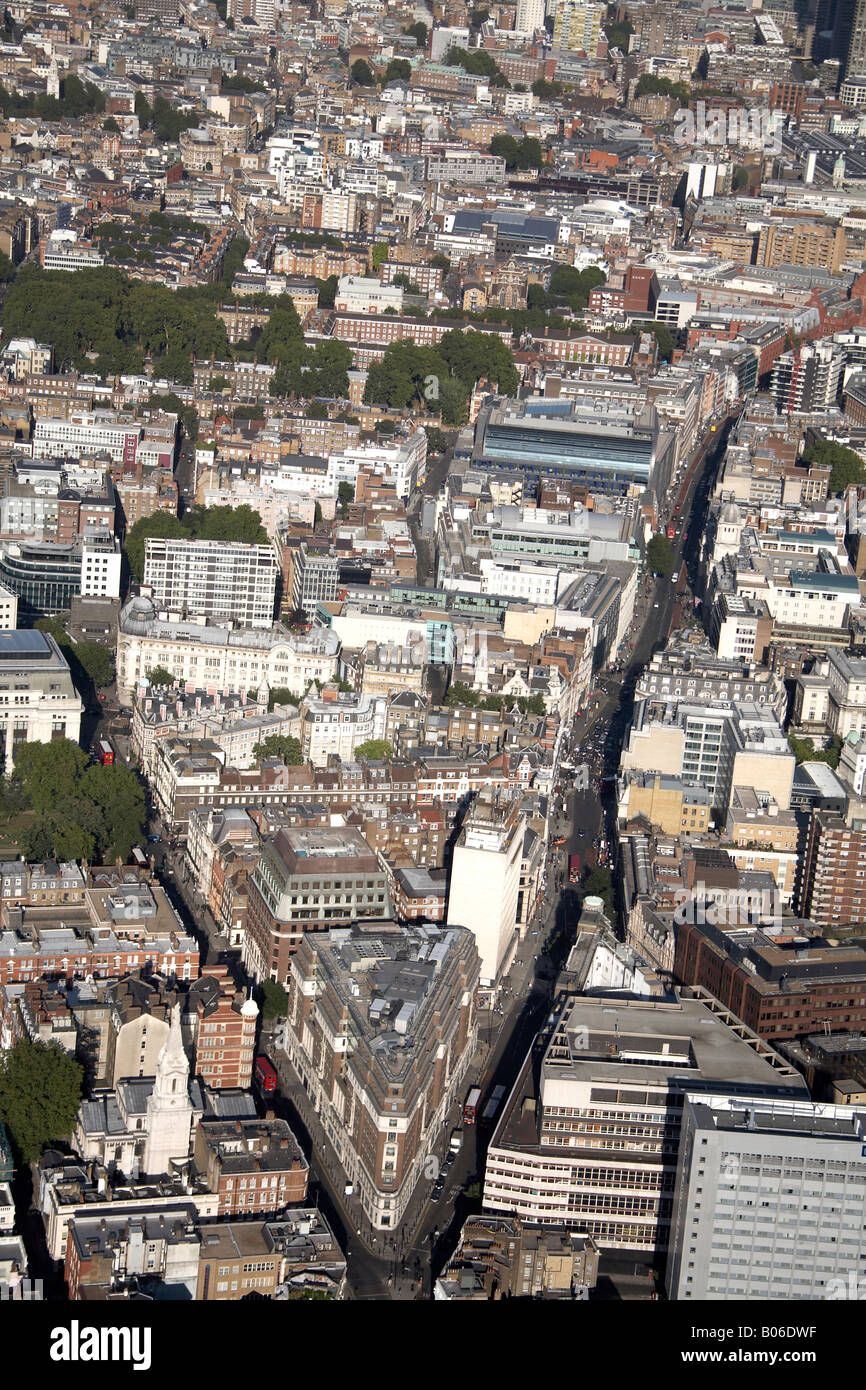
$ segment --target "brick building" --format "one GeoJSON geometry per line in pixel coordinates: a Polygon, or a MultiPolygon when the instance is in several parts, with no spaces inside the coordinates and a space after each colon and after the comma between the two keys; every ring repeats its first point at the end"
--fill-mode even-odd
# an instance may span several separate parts
{"type": "Polygon", "coordinates": [[[275,1214],[288,1204],[304,1202],[307,1195],[309,1166],[287,1122],[271,1117],[260,1120],[247,1119],[202,1121],[195,1132],[194,1161],[198,1171],[218,1198],[218,1216],[247,1216],[257,1214],[275,1214]]]}
{"type": "Polygon", "coordinates": [[[259,1009],[253,998],[237,992],[225,966],[204,966],[201,977],[190,987],[188,1009],[197,1017],[196,1040],[196,1070],[204,1084],[214,1089],[247,1089],[251,1086],[259,1009]]]}
{"type": "Polygon", "coordinates": [[[677,932],[674,973],[679,982],[704,988],[762,1038],[783,1040],[815,1032],[861,1031],[866,1027],[866,951],[856,946],[831,946],[807,923],[794,923],[786,935],[771,935],[760,930],[740,930],[729,935],[713,925],[682,923],[677,932]]]}
{"type": "Polygon", "coordinates": [[[481,965],[472,933],[462,928],[416,927],[352,927],[304,937],[290,964],[286,1052],[373,1227],[391,1230],[401,1222],[431,1155],[440,1148],[449,1111],[464,1091],[476,1040],[475,995],[481,965]]]}

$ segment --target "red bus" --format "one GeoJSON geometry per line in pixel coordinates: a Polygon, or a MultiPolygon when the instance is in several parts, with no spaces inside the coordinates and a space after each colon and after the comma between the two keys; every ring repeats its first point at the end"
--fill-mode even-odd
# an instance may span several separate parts
{"type": "Polygon", "coordinates": [[[573,853],[569,859],[569,883],[579,883],[581,876],[581,861],[579,853],[573,853]]]}
{"type": "Polygon", "coordinates": [[[464,1104],[463,1111],[464,1123],[469,1124],[474,1124],[481,1098],[481,1092],[479,1087],[473,1087],[469,1091],[464,1104]]]}
{"type": "Polygon", "coordinates": [[[113,765],[115,760],[114,752],[109,742],[105,740],[100,740],[98,746],[98,753],[100,761],[103,765],[113,765]]]}
{"type": "Polygon", "coordinates": [[[278,1075],[273,1065],[265,1055],[260,1055],[255,1061],[255,1076],[261,1090],[267,1094],[276,1091],[278,1083],[278,1075]]]}
{"type": "Polygon", "coordinates": [[[147,867],[147,859],[144,853],[140,847],[136,846],[132,848],[132,857],[136,864],[143,867],[147,867]]]}
{"type": "Polygon", "coordinates": [[[667,539],[674,539],[676,532],[675,524],[673,522],[669,522],[667,529],[667,539]]]}

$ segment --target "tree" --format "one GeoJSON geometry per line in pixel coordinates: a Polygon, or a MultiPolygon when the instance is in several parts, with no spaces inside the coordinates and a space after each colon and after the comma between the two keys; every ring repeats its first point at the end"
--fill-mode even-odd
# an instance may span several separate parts
{"type": "Polygon", "coordinates": [[[102,125],[102,130],[108,133],[121,134],[121,128],[116,120],[113,116],[108,116],[102,125]]]}
{"type": "Polygon", "coordinates": [[[823,748],[816,749],[813,740],[809,738],[799,738],[789,732],[788,738],[789,745],[798,765],[807,761],[816,761],[826,763],[833,769],[837,768],[842,748],[842,739],[837,735],[832,735],[829,745],[823,748]]]}
{"type": "Polygon", "coordinates": [[[674,552],[669,540],[660,533],[653,536],[647,547],[647,562],[653,573],[664,575],[670,575],[674,565],[674,552]]]}
{"type": "Polygon", "coordinates": [[[402,81],[407,83],[411,80],[412,70],[411,63],[406,59],[394,58],[388,63],[384,77],[384,84],[386,85],[393,81],[402,81]]]}
{"type": "Polygon", "coordinates": [[[335,275],[331,275],[324,280],[317,280],[318,294],[318,308],[333,308],[336,294],[339,282],[339,277],[335,275]]]}
{"type": "Polygon", "coordinates": [[[610,869],[602,866],[596,866],[589,871],[584,881],[583,887],[585,896],[597,896],[603,898],[605,914],[613,924],[614,916],[613,882],[610,869]]]}
{"type": "Polygon", "coordinates": [[[352,81],[360,86],[373,86],[375,82],[374,74],[369,64],[364,59],[359,58],[351,65],[350,72],[352,81]]]}
{"type": "Polygon", "coordinates": [[[15,776],[25,789],[29,805],[37,812],[46,813],[71,797],[88,764],[87,754],[76,743],[66,738],[47,743],[25,742],[19,745],[15,754],[15,776]]]}
{"type": "Polygon", "coordinates": [[[147,680],[152,687],[171,687],[174,683],[174,676],[164,667],[159,665],[150,669],[146,673],[147,680]]]}
{"type": "Polygon", "coordinates": [[[189,532],[177,517],[170,513],[159,511],[136,522],[127,533],[125,541],[125,549],[128,563],[133,576],[138,580],[142,579],[144,572],[145,542],[148,537],[169,538],[183,538],[189,536],[189,532]]]}
{"type": "Polygon", "coordinates": [[[269,979],[263,979],[260,987],[262,999],[261,1006],[263,1020],[270,1020],[288,1016],[288,997],[286,991],[282,985],[269,979]]]}
{"type": "Polygon", "coordinates": [[[83,1066],[59,1044],[25,1039],[0,1055],[0,1119],[7,1131],[12,1145],[21,1162],[29,1164],[37,1161],[48,1144],[69,1138],[73,1129],[82,1094],[83,1066]]]}
{"type": "Polygon", "coordinates": [[[822,438],[817,440],[805,450],[802,457],[804,462],[831,469],[827,490],[832,494],[840,494],[851,484],[859,486],[866,483],[866,465],[860,455],[850,448],[822,438]]]}
{"type": "Polygon", "coordinates": [[[356,758],[362,757],[370,761],[388,759],[393,758],[393,747],[389,740],[382,739],[370,739],[356,746],[353,753],[356,758]]]}
{"type": "Polygon", "coordinates": [[[95,688],[111,685],[115,675],[115,665],[112,653],[106,646],[96,642],[83,642],[74,644],[74,655],[95,688]]]}
{"type": "Polygon", "coordinates": [[[414,37],[419,48],[426,50],[428,39],[428,27],[422,22],[418,21],[404,28],[404,33],[409,36],[414,37]]]}
{"type": "Polygon", "coordinates": [[[675,348],[675,340],[668,326],[664,323],[652,321],[645,324],[644,328],[650,331],[656,338],[659,354],[663,360],[670,361],[675,348]]]}
{"type": "Polygon", "coordinates": [[[267,758],[279,758],[288,766],[299,766],[303,764],[303,754],[300,742],[296,737],[278,735],[270,735],[254,747],[253,754],[259,763],[267,758]]]}
{"type": "Polygon", "coordinates": [[[354,502],[355,496],[355,486],[347,481],[341,481],[338,485],[338,504],[342,515],[345,516],[348,505],[354,502]]]}
{"type": "Polygon", "coordinates": [[[563,92],[563,83],[556,81],[551,81],[541,78],[532,83],[532,93],[541,100],[555,100],[561,97],[563,92]]]}

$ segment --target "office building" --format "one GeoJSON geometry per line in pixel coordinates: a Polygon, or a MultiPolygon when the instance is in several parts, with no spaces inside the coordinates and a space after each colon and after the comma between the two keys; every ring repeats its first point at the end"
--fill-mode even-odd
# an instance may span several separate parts
{"type": "Polygon", "coordinates": [[[323,601],[335,601],[337,596],[340,562],[339,558],[327,545],[313,546],[303,541],[292,556],[292,582],[291,603],[292,609],[303,611],[308,620],[313,620],[319,603],[323,601]]]}
{"type": "MultiPolygon", "coordinates": [[[[712,921],[683,921],[677,927],[674,970],[677,981],[709,991],[728,1009],[762,1037],[779,1040],[817,1031],[835,1032],[866,1027],[866,951],[855,945],[830,945],[810,922],[797,921],[763,928],[735,922],[726,931],[712,921]]],[[[843,906],[832,920],[840,923],[847,919],[843,906]]],[[[807,900],[817,902],[813,893],[807,900]]]]}
{"type": "Polygon", "coordinates": [[[670,483],[676,449],[676,432],[663,430],[654,406],[642,396],[603,396],[600,391],[598,399],[564,400],[541,398],[525,400],[498,399],[481,406],[476,424],[473,465],[483,470],[520,476],[527,488],[544,477],[581,482],[594,492],[621,495],[651,487],[661,498],[670,483]]]}
{"type": "Polygon", "coordinates": [[[149,538],[145,541],[144,586],[160,606],[194,620],[217,619],[252,628],[270,628],[274,620],[279,569],[272,546],[219,541],[149,538]]]}
{"type": "Polygon", "coordinates": [[[248,923],[244,943],[244,963],[257,980],[274,979],[284,984],[290,971],[290,958],[307,932],[318,931],[343,923],[391,918],[391,905],[387,876],[365,838],[354,828],[305,830],[292,827],[281,830],[267,845],[250,881],[248,923]]]}
{"type": "Polygon", "coordinates": [[[480,792],[469,812],[453,851],[448,897],[447,925],[467,927],[475,937],[480,959],[482,984],[494,984],[508,965],[517,943],[518,898],[526,821],[520,811],[519,802],[491,790],[480,792]]]}
{"type": "Polygon", "coordinates": [[[684,1300],[789,1300],[859,1299],[866,1248],[866,1112],[856,1106],[815,1104],[806,1099],[753,1098],[687,1094],[684,1102],[666,1280],[669,1297],[684,1300]]]}
{"type": "Polygon", "coordinates": [[[32,742],[44,743],[63,738],[78,743],[84,705],[74,686],[68,665],[53,637],[35,630],[0,630],[0,771],[8,777],[14,767],[15,749],[19,743],[32,742]]]}
{"type": "Polygon", "coordinates": [[[286,1052],[369,1221],[378,1231],[398,1227],[434,1151],[441,1148],[443,1128],[453,1103],[462,1098],[476,1041],[474,999],[478,978],[478,954],[469,931],[430,926],[398,928],[390,925],[382,929],[361,926],[305,936],[289,966],[286,1052]]]}
{"type": "Polygon", "coordinates": [[[71,544],[34,541],[7,541],[0,543],[0,583],[17,597],[21,617],[31,620],[68,610],[75,595],[117,598],[120,593],[122,556],[119,540],[104,528],[87,526],[82,537],[71,544]]]}
{"type": "Polygon", "coordinates": [[[707,1090],[710,1094],[808,1096],[805,1081],[764,1042],[702,992],[685,992],[679,997],[627,999],[604,996],[566,998],[541,1062],[530,1053],[505,1104],[488,1149],[483,1196],[486,1211],[512,1214],[527,1222],[565,1227],[590,1235],[599,1247],[655,1251],[667,1248],[684,1094],[707,1090]]]}

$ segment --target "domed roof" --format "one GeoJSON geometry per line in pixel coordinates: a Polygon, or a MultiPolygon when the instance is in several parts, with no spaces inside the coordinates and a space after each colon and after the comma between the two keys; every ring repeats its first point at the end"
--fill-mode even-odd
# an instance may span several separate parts
{"type": "Polygon", "coordinates": [[[133,598],[125,605],[120,614],[120,627],[125,632],[138,635],[146,635],[150,624],[157,617],[157,607],[151,598],[143,596],[138,596],[133,598]]]}
{"type": "Polygon", "coordinates": [[[250,996],[243,1005],[240,1011],[242,1017],[249,1018],[254,1018],[258,1016],[259,1012],[259,1008],[254,999],[250,996]]]}

